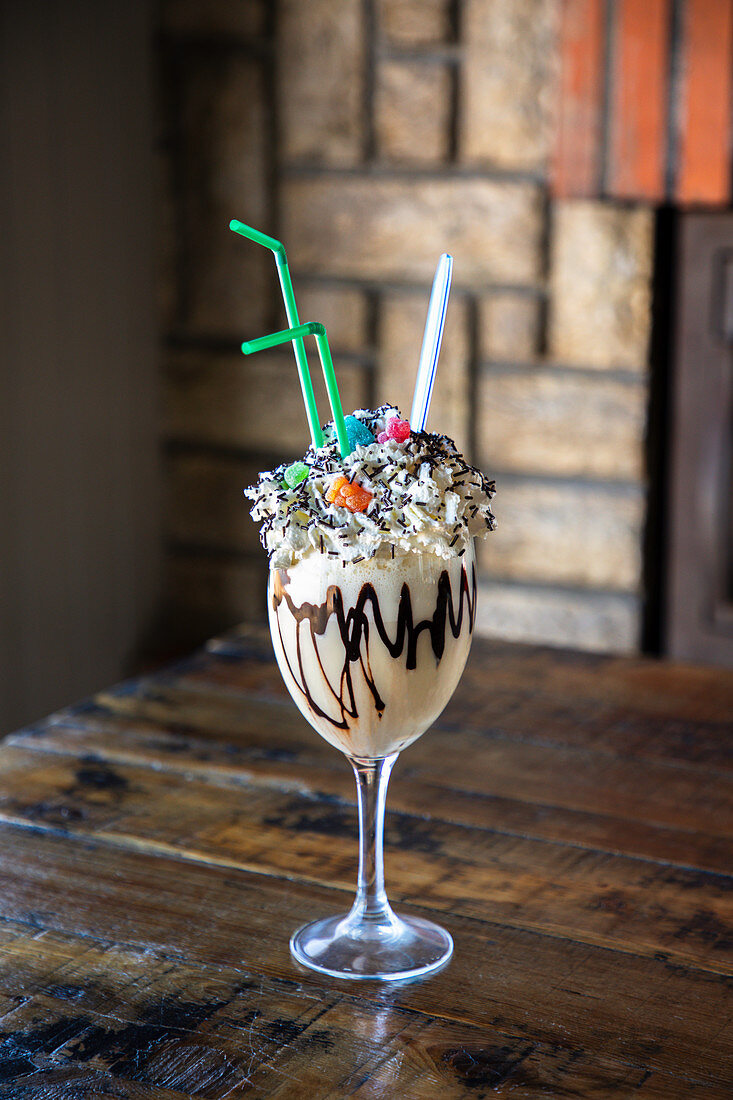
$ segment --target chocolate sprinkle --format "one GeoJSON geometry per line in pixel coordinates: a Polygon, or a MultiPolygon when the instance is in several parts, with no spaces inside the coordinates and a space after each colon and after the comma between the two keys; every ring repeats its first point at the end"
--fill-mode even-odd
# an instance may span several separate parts
{"type": "MultiPolygon", "coordinates": [[[[302,460],[309,468],[308,477],[294,489],[282,484],[287,463],[260,475],[257,484],[244,491],[253,502],[252,517],[261,523],[260,540],[271,555],[298,557],[311,547],[346,561],[370,558],[386,543],[393,558],[397,549],[432,549],[445,555],[460,540],[492,531],[496,525],[489,503],[495,492],[494,482],[466,463],[453,441],[443,434],[413,431],[405,442],[360,446],[342,461],[332,425],[324,425],[325,445],[317,451],[311,446],[302,460]],[[329,504],[325,495],[336,476],[345,475],[373,494],[365,512],[352,514],[349,510],[329,504]],[[450,490],[459,498],[453,522],[446,523],[446,494],[450,490]]],[[[389,417],[399,413],[392,405],[385,405],[373,411],[358,410],[353,414],[377,437],[389,417]]]]}

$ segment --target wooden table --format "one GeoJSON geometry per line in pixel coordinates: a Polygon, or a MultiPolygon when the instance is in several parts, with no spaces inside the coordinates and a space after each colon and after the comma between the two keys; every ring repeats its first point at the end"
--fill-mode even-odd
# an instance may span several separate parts
{"type": "Polygon", "coordinates": [[[455,937],[455,957],[441,975],[403,987],[324,980],[295,968],[287,948],[289,933],[305,920],[345,909],[355,882],[356,824],[351,768],[309,729],[285,694],[266,635],[254,631],[220,641],[170,670],[114,689],[8,739],[0,751],[1,883],[0,896],[0,1100],[217,1097],[337,1098],[578,1097],[733,1097],[731,959],[733,955],[731,745],[733,678],[729,673],[477,641],[462,685],[437,727],[407,751],[396,767],[389,800],[387,867],[391,899],[410,911],[438,917],[455,937]]]}

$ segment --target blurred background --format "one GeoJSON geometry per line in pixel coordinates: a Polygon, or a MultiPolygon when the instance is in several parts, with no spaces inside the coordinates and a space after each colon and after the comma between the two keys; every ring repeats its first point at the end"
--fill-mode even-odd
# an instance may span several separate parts
{"type": "Polygon", "coordinates": [[[286,242],[301,317],[327,324],[345,409],[394,401],[408,412],[434,265],[443,250],[455,255],[454,286],[429,427],[449,434],[497,483],[498,532],[481,546],[480,630],[489,636],[599,651],[650,653],[733,666],[733,577],[730,341],[733,337],[733,226],[730,161],[733,0],[104,0],[0,0],[0,280],[2,308],[0,722],[3,732],[247,619],[263,619],[266,562],[240,491],[262,469],[303,452],[308,436],[292,355],[275,351],[244,360],[238,343],[285,325],[272,256],[227,230],[234,216],[286,242]]]}

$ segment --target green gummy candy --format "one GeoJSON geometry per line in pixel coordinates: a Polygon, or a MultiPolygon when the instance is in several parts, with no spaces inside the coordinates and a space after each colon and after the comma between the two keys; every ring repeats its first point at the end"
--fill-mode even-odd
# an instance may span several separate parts
{"type": "Polygon", "coordinates": [[[294,488],[306,479],[309,472],[309,467],[304,463],[299,461],[294,463],[285,470],[284,475],[284,484],[290,488],[294,488]]]}

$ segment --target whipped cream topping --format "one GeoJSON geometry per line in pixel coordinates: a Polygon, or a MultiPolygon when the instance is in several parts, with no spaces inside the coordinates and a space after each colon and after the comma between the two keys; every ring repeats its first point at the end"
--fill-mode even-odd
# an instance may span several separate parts
{"type": "Polygon", "coordinates": [[[462,553],[473,536],[484,536],[497,525],[489,505],[496,488],[480,471],[466,463],[453,441],[446,436],[428,432],[412,432],[403,443],[392,439],[383,444],[375,441],[391,418],[401,416],[395,406],[385,405],[376,410],[356,410],[352,415],[366,425],[375,437],[374,444],[357,444],[346,458],[341,457],[332,421],[324,427],[325,445],[316,451],[311,445],[302,460],[308,468],[307,478],[291,488],[283,479],[289,463],[260,474],[256,485],[244,489],[244,495],[253,501],[251,516],[261,524],[261,540],[275,567],[288,567],[312,550],[353,563],[379,554],[394,555],[395,550],[431,552],[445,559],[462,553]],[[327,493],[338,476],[346,476],[373,495],[364,512],[355,512],[327,501],[327,493]]]}

